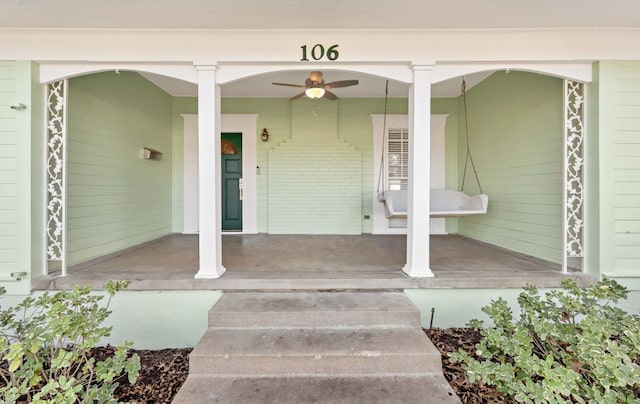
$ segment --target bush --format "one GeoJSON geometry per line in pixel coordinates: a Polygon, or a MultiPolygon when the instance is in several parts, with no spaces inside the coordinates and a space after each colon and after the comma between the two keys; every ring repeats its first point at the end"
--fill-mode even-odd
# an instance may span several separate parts
{"type": "MultiPolygon", "coordinates": [[[[482,309],[494,322],[495,327],[481,329],[482,339],[476,346],[477,359],[461,351],[449,355],[452,362],[464,362],[463,367],[472,382],[489,384],[520,402],[637,403],[640,396],[640,317],[629,314],[611,304],[627,298],[628,290],[614,281],[606,279],[581,289],[571,280],[563,281],[563,289],[549,292],[542,298],[535,287],[527,287],[519,296],[520,318],[516,321],[506,301],[500,298],[482,309]]],[[[477,329],[483,324],[475,319],[470,325],[477,329]]]]}
{"type": "Polygon", "coordinates": [[[71,291],[59,292],[52,294],[46,293],[38,298],[28,297],[16,306],[0,311],[0,377],[4,383],[0,388],[0,398],[3,402],[12,403],[17,401],[66,403],[87,402],[107,403],[114,402],[113,393],[118,384],[116,379],[126,374],[130,382],[135,382],[140,365],[137,355],[127,356],[132,343],[121,343],[115,350],[113,356],[97,362],[89,354],[101,339],[110,335],[111,327],[101,326],[110,313],[108,309],[109,303],[116,292],[126,287],[129,283],[110,281],[103,286],[109,297],[105,306],[99,305],[104,296],[92,295],[89,287],[77,287],[71,291]]]}

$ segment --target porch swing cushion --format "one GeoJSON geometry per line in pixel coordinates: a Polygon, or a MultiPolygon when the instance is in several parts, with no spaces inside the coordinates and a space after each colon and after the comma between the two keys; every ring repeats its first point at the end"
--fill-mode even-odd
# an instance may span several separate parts
{"type": "MultiPolygon", "coordinates": [[[[488,196],[484,194],[470,196],[462,192],[444,189],[430,189],[430,217],[454,217],[481,214],[486,214],[488,205],[488,196]]],[[[384,203],[387,218],[407,217],[407,190],[391,190],[378,194],[378,200],[384,203]]]]}

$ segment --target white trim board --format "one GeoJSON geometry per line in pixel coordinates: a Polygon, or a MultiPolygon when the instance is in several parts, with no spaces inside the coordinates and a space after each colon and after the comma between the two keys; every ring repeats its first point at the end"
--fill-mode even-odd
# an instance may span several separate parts
{"type": "MultiPolygon", "coordinates": [[[[244,188],[243,207],[243,227],[241,232],[234,232],[234,234],[257,234],[257,174],[256,170],[257,164],[257,114],[221,114],[221,133],[237,132],[242,134],[243,162],[243,184],[244,188]]],[[[198,114],[182,114],[184,121],[184,153],[183,194],[183,234],[197,234],[199,230],[198,205],[198,114]]]]}

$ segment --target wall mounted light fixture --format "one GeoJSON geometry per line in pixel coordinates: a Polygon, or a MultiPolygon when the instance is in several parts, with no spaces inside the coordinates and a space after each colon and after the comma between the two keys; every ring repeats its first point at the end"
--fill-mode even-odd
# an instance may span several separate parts
{"type": "Polygon", "coordinates": [[[269,138],[269,134],[267,128],[264,128],[262,132],[261,137],[262,141],[267,142],[269,138]]]}
{"type": "Polygon", "coordinates": [[[147,160],[161,161],[162,157],[162,152],[159,151],[148,147],[144,147],[143,150],[143,158],[147,160]]]}

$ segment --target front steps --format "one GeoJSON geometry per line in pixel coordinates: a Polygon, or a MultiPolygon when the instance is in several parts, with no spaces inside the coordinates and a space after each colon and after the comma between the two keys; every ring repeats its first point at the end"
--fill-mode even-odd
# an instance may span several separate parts
{"type": "Polygon", "coordinates": [[[189,377],[175,398],[174,403],[437,403],[460,403],[442,374],[440,354],[421,329],[418,310],[402,292],[236,292],[225,293],[209,312],[209,328],[190,356],[189,377]]]}

